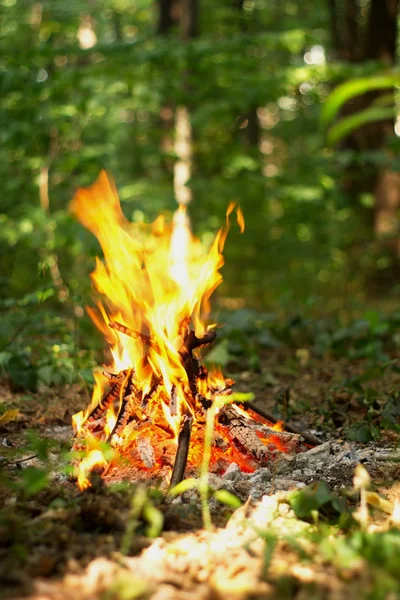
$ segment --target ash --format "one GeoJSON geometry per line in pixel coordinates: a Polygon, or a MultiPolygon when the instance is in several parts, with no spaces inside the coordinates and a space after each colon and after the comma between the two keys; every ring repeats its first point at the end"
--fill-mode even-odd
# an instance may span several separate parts
{"type": "MultiPolygon", "coordinates": [[[[236,463],[231,463],[223,475],[209,474],[209,486],[214,490],[224,489],[234,494],[243,501],[250,499],[259,500],[265,495],[271,495],[276,492],[302,488],[316,481],[324,481],[332,491],[351,487],[355,466],[360,463],[364,464],[371,474],[382,475],[381,469],[386,455],[374,443],[360,448],[360,444],[353,444],[346,442],[327,442],[299,454],[282,454],[268,467],[264,466],[252,473],[244,473],[236,463]]],[[[175,503],[190,503],[197,500],[197,490],[190,490],[171,501],[175,503]]],[[[219,505],[213,498],[210,503],[215,503],[215,508],[219,505]]]]}

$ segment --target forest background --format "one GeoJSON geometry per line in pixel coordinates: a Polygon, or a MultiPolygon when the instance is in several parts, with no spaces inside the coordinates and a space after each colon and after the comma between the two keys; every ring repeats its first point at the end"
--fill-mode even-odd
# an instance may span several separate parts
{"type": "MultiPolygon", "coordinates": [[[[228,202],[240,201],[247,225],[242,237],[233,227],[226,244],[223,286],[214,305],[220,321],[249,322],[252,309],[264,312],[265,321],[286,318],[287,332],[311,315],[316,319],[333,313],[342,326],[355,317],[378,329],[383,312],[399,310],[399,283],[400,129],[397,61],[398,57],[398,0],[108,0],[42,1],[2,0],[0,18],[1,136],[0,263],[0,367],[15,385],[34,390],[38,383],[71,383],[79,374],[88,380],[104,343],[83,310],[92,300],[89,274],[99,250],[96,240],[76,222],[67,209],[76,188],[91,184],[103,167],[114,175],[126,216],[136,222],[151,222],[160,212],[171,218],[178,201],[188,203],[194,231],[207,245],[223,220],[228,202]]],[[[314,330],[321,354],[336,343],[327,324],[314,330]]],[[[225,363],[235,351],[235,343],[218,357],[225,363]]]]}

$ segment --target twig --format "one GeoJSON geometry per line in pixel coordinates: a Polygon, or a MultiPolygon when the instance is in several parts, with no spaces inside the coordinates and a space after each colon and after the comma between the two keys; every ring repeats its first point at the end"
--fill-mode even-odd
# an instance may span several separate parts
{"type": "MultiPolygon", "coordinates": [[[[321,440],[311,434],[304,432],[293,426],[289,424],[284,422],[283,425],[284,429],[288,432],[301,435],[305,441],[314,446],[317,446],[322,444],[321,440]]],[[[260,416],[272,422],[272,423],[276,423],[280,420],[275,417],[275,416],[268,412],[261,409],[251,402],[249,402],[242,405],[245,410],[249,409],[251,410],[260,416]]]]}
{"type": "Polygon", "coordinates": [[[143,333],[132,329],[114,320],[109,322],[108,326],[113,329],[118,331],[134,339],[140,339],[144,343],[148,345],[155,346],[155,341],[153,337],[149,335],[143,333]]]}
{"type": "Polygon", "coordinates": [[[178,446],[170,483],[170,489],[171,489],[183,480],[186,466],[190,442],[192,419],[186,415],[183,418],[184,422],[178,437],[178,446]]]}
{"type": "Polygon", "coordinates": [[[400,452],[391,452],[387,453],[375,454],[375,459],[378,461],[382,461],[382,462],[386,461],[391,462],[400,462],[400,452]]]}
{"type": "Polygon", "coordinates": [[[33,455],[16,460],[17,461],[10,462],[5,459],[1,459],[3,465],[8,466],[14,466],[24,462],[26,462],[33,459],[37,457],[37,455],[35,454],[33,455]]]}

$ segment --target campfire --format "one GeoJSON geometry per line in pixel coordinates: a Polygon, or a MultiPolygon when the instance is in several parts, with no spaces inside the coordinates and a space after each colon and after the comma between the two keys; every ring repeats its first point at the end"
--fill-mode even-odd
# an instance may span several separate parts
{"type": "Polygon", "coordinates": [[[113,181],[103,172],[91,187],[78,190],[71,204],[71,209],[81,223],[97,237],[104,255],[104,262],[98,259],[91,277],[99,300],[95,308],[89,308],[88,312],[110,347],[111,365],[95,373],[95,386],[92,400],[86,411],[74,414],[73,423],[76,439],[75,448],[85,453],[78,466],[78,484],[82,490],[90,485],[90,474],[94,471],[105,473],[111,468],[104,449],[108,443],[143,477],[164,476],[172,486],[183,480],[187,466],[195,470],[201,462],[204,440],[204,426],[207,410],[218,400],[210,467],[221,474],[233,462],[247,473],[274,460],[282,452],[299,452],[302,447],[300,435],[283,430],[281,424],[271,422],[255,407],[233,402],[232,388],[233,380],[227,379],[217,370],[208,371],[201,360],[202,349],[213,343],[216,337],[216,326],[207,322],[210,311],[210,297],[222,280],[220,270],[224,262],[222,254],[231,216],[235,211],[240,230],[244,229],[243,215],[233,203],[228,207],[226,220],[207,253],[199,240],[192,235],[185,207],[180,206],[169,225],[161,215],[151,226],[131,223],[124,217],[113,181]]]}

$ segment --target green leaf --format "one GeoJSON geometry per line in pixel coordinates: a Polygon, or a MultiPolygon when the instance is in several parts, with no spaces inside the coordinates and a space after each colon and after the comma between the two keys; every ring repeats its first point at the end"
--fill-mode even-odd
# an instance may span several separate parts
{"type": "Polygon", "coordinates": [[[379,75],[371,77],[366,77],[350,80],[336,87],[334,91],[329,95],[321,111],[320,118],[320,125],[325,128],[332,122],[339,112],[345,102],[357,96],[373,90],[392,88],[396,85],[400,85],[400,74],[394,71],[384,75],[379,75]]]}
{"type": "Polygon", "coordinates": [[[316,482],[310,486],[295,492],[289,497],[289,502],[297,517],[302,518],[310,518],[312,511],[319,510],[324,505],[332,500],[332,495],[326,484],[323,482],[316,482]]]}
{"type": "Polygon", "coordinates": [[[161,532],[163,527],[164,519],[163,515],[154,505],[149,502],[147,502],[144,507],[143,511],[143,515],[148,524],[147,531],[148,537],[157,537],[161,532]]]}
{"type": "Polygon", "coordinates": [[[366,423],[355,423],[349,430],[347,434],[348,439],[354,441],[364,443],[368,443],[374,439],[374,434],[372,428],[366,423]]]}
{"type": "Polygon", "coordinates": [[[172,488],[169,492],[169,494],[175,496],[183,493],[190,489],[198,487],[199,483],[199,480],[194,478],[189,478],[182,481],[172,488]]]}
{"type": "Polygon", "coordinates": [[[37,372],[34,366],[30,364],[28,357],[22,354],[20,355],[15,355],[11,357],[7,365],[9,376],[13,383],[16,387],[32,391],[36,391],[37,381],[37,372]]]}
{"type": "Polygon", "coordinates": [[[40,367],[37,372],[39,381],[43,382],[45,385],[50,386],[54,381],[53,382],[54,369],[52,365],[45,365],[47,366],[40,367]]]}
{"type": "Polygon", "coordinates": [[[242,502],[233,494],[227,491],[227,490],[222,489],[214,492],[214,496],[216,500],[231,507],[235,509],[240,508],[241,505],[242,507],[242,502]]]}
{"type": "Polygon", "coordinates": [[[234,392],[229,398],[234,400],[234,401],[242,403],[243,402],[249,402],[254,400],[255,396],[253,392],[234,392]]]}
{"type": "Polygon", "coordinates": [[[397,114],[397,110],[394,106],[389,108],[379,107],[370,107],[364,110],[348,116],[342,119],[336,124],[329,128],[327,135],[327,143],[332,146],[339,142],[355,130],[368,123],[375,122],[392,118],[397,114]]]}
{"type": "Polygon", "coordinates": [[[33,495],[39,492],[45,488],[48,482],[48,476],[45,470],[34,467],[26,467],[22,472],[21,476],[21,480],[22,486],[27,495],[33,495]]]}
{"type": "Polygon", "coordinates": [[[44,461],[47,460],[50,447],[50,440],[38,437],[34,431],[28,431],[26,435],[30,447],[40,460],[44,461]]]}

